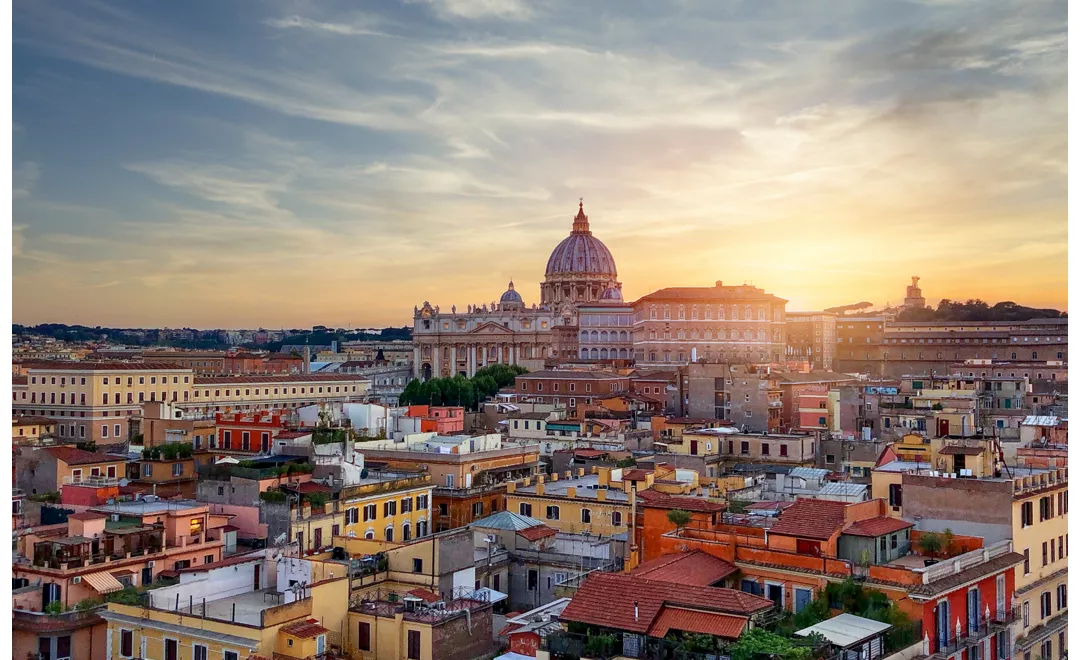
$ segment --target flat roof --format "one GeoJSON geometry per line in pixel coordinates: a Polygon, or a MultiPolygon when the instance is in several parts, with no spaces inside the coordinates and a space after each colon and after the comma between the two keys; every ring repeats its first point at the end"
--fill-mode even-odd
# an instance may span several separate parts
{"type": "Polygon", "coordinates": [[[813,633],[820,634],[836,647],[847,648],[853,646],[881,634],[892,627],[891,624],[879,622],[847,613],[843,613],[837,616],[796,632],[794,634],[805,637],[813,633]]]}
{"type": "Polygon", "coordinates": [[[175,499],[169,500],[160,499],[150,502],[144,500],[125,502],[119,502],[94,508],[94,510],[109,513],[141,515],[172,511],[177,511],[195,508],[209,507],[209,503],[188,499],[175,499]]]}

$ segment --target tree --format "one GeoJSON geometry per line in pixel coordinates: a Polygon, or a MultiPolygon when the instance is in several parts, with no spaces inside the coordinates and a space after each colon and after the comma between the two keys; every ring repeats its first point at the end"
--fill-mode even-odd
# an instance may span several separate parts
{"type": "Polygon", "coordinates": [[[936,555],[942,551],[943,547],[943,540],[941,535],[934,532],[926,532],[921,535],[918,543],[920,548],[924,554],[931,556],[936,555]]]}
{"type": "Polygon", "coordinates": [[[673,509],[667,512],[667,518],[669,522],[675,525],[680,532],[691,520],[691,516],[689,512],[679,509],[673,509]]]}

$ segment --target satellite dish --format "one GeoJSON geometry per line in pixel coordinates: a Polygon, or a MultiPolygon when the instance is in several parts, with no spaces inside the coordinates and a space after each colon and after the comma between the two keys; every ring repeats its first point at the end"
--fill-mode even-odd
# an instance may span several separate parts
{"type": "Polygon", "coordinates": [[[129,481],[127,478],[124,478],[120,479],[119,484],[121,487],[125,487],[129,485],[129,481]]]}

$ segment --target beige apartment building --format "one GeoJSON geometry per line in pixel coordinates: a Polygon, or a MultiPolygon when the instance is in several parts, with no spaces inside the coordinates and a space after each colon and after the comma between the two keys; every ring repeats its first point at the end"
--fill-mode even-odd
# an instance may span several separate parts
{"type": "Polygon", "coordinates": [[[370,385],[368,378],[353,374],[217,376],[205,377],[195,376],[191,369],[168,364],[124,363],[73,363],[38,365],[28,369],[26,376],[13,378],[13,414],[46,417],[56,421],[56,435],[59,440],[92,441],[102,444],[115,444],[129,440],[129,418],[142,414],[143,404],[165,401],[179,411],[202,411],[206,413],[293,408],[328,401],[351,401],[364,396],[370,385]]]}

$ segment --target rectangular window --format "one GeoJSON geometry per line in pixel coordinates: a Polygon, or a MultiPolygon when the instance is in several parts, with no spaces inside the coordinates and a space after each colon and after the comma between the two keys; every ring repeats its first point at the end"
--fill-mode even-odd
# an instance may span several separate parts
{"type": "Polygon", "coordinates": [[[223,660],[239,660],[238,652],[226,650],[223,653],[223,660]]]}
{"type": "Polygon", "coordinates": [[[538,584],[538,574],[537,570],[533,569],[529,569],[527,576],[527,589],[530,591],[536,591],[538,584]]]}
{"type": "Polygon", "coordinates": [[[1067,584],[1062,584],[1057,587],[1057,606],[1058,612],[1066,607],[1067,607],[1067,584]]]}
{"type": "Polygon", "coordinates": [[[421,652],[420,648],[421,644],[421,638],[419,630],[408,630],[408,652],[407,656],[408,660],[420,660],[421,656],[421,652]]]}
{"type": "Polygon", "coordinates": [[[193,644],[193,660],[208,660],[208,649],[205,645],[193,644]]]}
{"type": "Polygon", "coordinates": [[[1025,547],[1023,554],[1024,555],[1023,568],[1024,575],[1030,574],[1030,556],[1029,549],[1025,547]]]}
{"type": "Polygon", "coordinates": [[[183,467],[184,467],[183,463],[174,463],[172,466],[172,474],[175,478],[183,475],[183,467]]]}
{"type": "Polygon", "coordinates": [[[889,505],[892,507],[902,507],[902,484],[889,484],[889,505]]]}
{"type": "Polygon", "coordinates": [[[1051,596],[1050,592],[1043,592],[1040,596],[1040,617],[1044,619],[1050,616],[1052,612],[1051,607],[1051,596]]]}
{"type": "Polygon", "coordinates": [[[1048,564],[1048,546],[1047,542],[1042,542],[1042,565],[1045,566],[1048,564]]]}
{"type": "Polygon", "coordinates": [[[132,630],[120,629],[120,655],[123,657],[129,658],[133,656],[133,646],[134,636],[132,630]]]}
{"type": "Polygon", "coordinates": [[[412,501],[411,497],[406,497],[401,500],[401,513],[408,513],[412,511],[412,501]]]}
{"type": "Polygon", "coordinates": [[[748,455],[750,452],[749,445],[749,441],[741,441],[741,445],[740,447],[742,455],[748,455]]]}
{"type": "Polygon", "coordinates": [[[472,512],[474,518],[479,517],[483,515],[483,503],[484,502],[480,501],[473,504],[472,512]]]}

